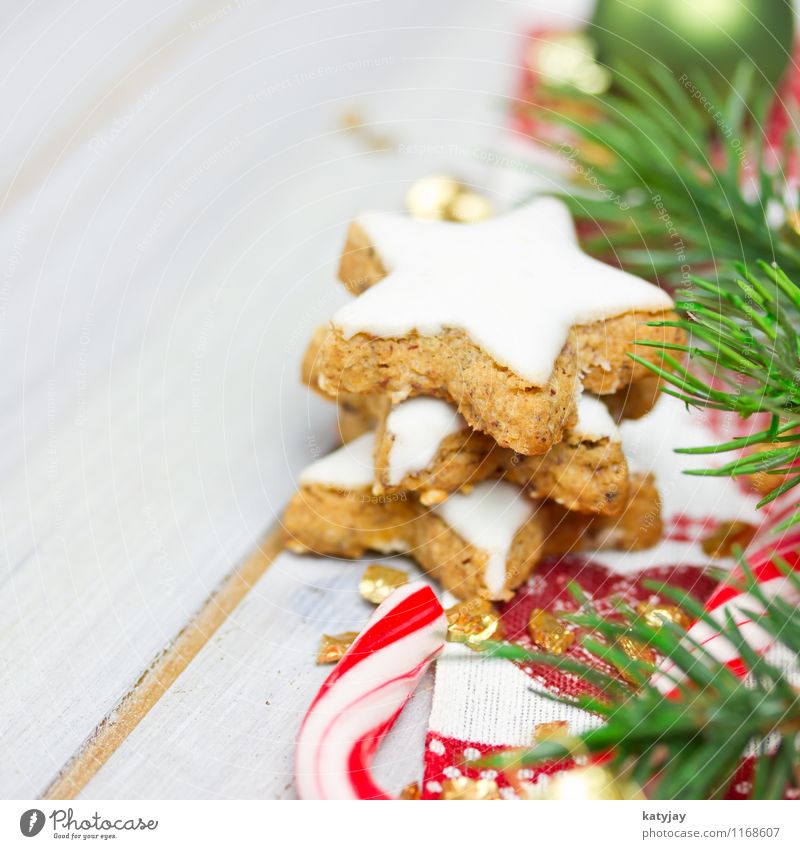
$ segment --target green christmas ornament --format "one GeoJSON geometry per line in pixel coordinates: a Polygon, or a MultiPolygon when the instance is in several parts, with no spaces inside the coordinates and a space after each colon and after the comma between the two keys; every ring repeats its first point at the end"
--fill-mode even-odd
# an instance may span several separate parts
{"type": "Polygon", "coordinates": [[[758,83],[774,87],[780,80],[792,53],[794,29],[794,15],[790,0],[599,0],[588,32],[597,44],[599,61],[613,70],[630,69],[642,72],[655,61],[663,62],[679,79],[684,73],[689,80],[699,72],[708,76],[714,84],[726,89],[737,66],[748,59],[764,76],[755,78],[758,83]]]}

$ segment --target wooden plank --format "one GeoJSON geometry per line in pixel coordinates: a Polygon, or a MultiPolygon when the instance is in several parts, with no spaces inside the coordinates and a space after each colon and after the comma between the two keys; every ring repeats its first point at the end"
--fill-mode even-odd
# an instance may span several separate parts
{"type": "MultiPolygon", "coordinates": [[[[444,39],[439,18],[430,3],[359,3],[298,14],[294,0],[221,5],[212,0],[166,7],[149,1],[114,21],[115,7],[89,0],[69,18],[82,35],[72,42],[54,10],[24,12],[8,31],[24,41],[19,49],[0,51],[15,119],[2,128],[11,153],[0,174],[6,204],[0,230],[9,259],[0,284],[0,348],[5,368],[0,390],[0,726],[0,796],[27,798],[42,794],[89,739],[98,762],[114,747],[114,707],[136,702],[135,683],[144,684],[141,705],[151,704],[172,672],[150,668],[281,509],[301,465],[332,443],[331,414],[297,383],[297,365],[310,331],[347,297],[332,281],[346,218],[363,206],[399,207],[408,181],[452,161],[447,146],[493,138],[494,95],[506,89],[492,65],[481,66],[482,108],[476,111],[472,66],[459,55],[499,54],[513,29],[481,31],[483,5],[478,1],[459,4],[457,37],[444,39]],[[420,152],[377,154],[337,128],[341,113],[364,98],[380,132],[421,144],[420,152]],[[150,23],[135,27],[137,11],[150,23]]],[[[481,170],[466,151],[460,171],[467,178],[481,170]]]]}
{"type": "MultiPolygon", "coordinates": [[[[362,629],[373,607],[358,596],[357,585],[365,563],[308,557],[282,553],[245,599],[84,789],[79,798],[293,798],[294,745],[301,718],[330,668],[314,665],[320,634],[362,629]]],[[[424,679],[387,742],[379,750],[375,766],[378,778],[394,794],[410,781],[420,778],[433,676],[424,679]]],[[[395,564],[418,576],[412,563],[396,557],[395,564]]]]}
{"type": "Polygon", "coordinates": [[[309,398],[295,377],[305,338],[344,293],[330,283],[339,243],[340,193],[350,181],[336,160],[354,150],[351,140],[334,133],[328,144],[300,144],[331,129],[328,113],[296,113],[292,91],[263,100],[265,68],[282,80],[289,70],[271,57],[310,37],[308,23],[279,24],[280,8],[245,3],[214,24],[198,18],[185,27],[182,50],[149,98],[107,108],[98,145],[78,145],[22,194],[1,224],[12,254],[0,291],[0,345],[6,366],[0,392],[0,690],[0,796],[27,798],[41,794],[193,615],[280,509],[292,486],[292,470],[308,458],[305,427],[288,433],[283,421],[314,421],[316,444],[323,451],[330,443],[321,402],[309,398]],[[256,133],[275,114],[289,116],[280,129],[256,133]],[[319,268],[309,269],[309,242],[314,245],[319,268]]]}
{"type": "Polygon", "coordinates": [[[91,737],[71,759],[43,795],[44,799],[72,799],[79,793],[164,694],[260,578],[283,547],[284,536],[282,528],[276,526],[243,564],[227,577],[217,591],[212,594],[198,614],[149,666],[140,679],[112,712],[103,719],[91,737]]]}

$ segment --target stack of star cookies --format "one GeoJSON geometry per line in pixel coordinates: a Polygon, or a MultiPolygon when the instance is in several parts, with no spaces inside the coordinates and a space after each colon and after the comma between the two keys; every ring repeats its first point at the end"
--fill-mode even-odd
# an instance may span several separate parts
{"type": "Polygon", "coordinates": [[[350,226],[339,275],[353,298],[312,338],[303,362],[303,379],[310,387],[338,403],[342,447],[306,468],[283,519],[291,549],[355,558],[369,551],[407,553],[457,597],[508,598],[544,556],[601,547],[642,548],[655,544],[661,533],[658,495],[653,479],[628,468],[618,427],[620,418],[644,416],[656,399],[657,385],[644,362],[659,363],[662,346],[681,342],[669,296],[655,286],[587,256],[579,248],[569,213],[560,201],[546,197],[501,218],[469,225],[417,220],[381,213],[361,214],[350,226]]]}

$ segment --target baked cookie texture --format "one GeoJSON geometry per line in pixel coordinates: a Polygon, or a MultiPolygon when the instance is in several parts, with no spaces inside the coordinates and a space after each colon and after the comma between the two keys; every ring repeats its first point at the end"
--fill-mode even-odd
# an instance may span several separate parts
{"type": "MultiPolygon", "coordinates": [[[[288,547],[295,551],[350,558],[361,557],[369,551],[409,554],[445,588],[461,599],[479,596],[496,600],[510,598],[514,589],[526,580],[543,556],[602,548],[630,550],[654,545],[661,535],[660,501],[652,477],[634,477],[620,516],[594,516],[568,511],[553,502],[531,500],[510,483],[489,480],[475,486],[470,493],[449,496],[460,503],[461,522],[447,504],[429,509],[412,493],[374,496],[368,482],[349,488],[333,479],[336,475],[311,473],[290,501],[283,518],[288,547]],[[498,534],[495,524],[503,525],[498,534]]],[[[337,455],[352,464],[358,453],[349,454],[347,445],[330,456],[335,460],[337,455]]],[[[361,480],[348,471],[340,480],[361,480]]]]}
{"type": "Polygon", "coordinates": [[[530,576],[541,558],[547,531],[543,515],[533,511],[530,517],[514,535],[505,562],[505,579],[501,588],[487,587],[486,575],[490,557],[488,552],[469,542],[449,526],[443,518],[432,512],[425,513],[417,524],[414,548],[408,552],[420,566],[447,590],[460,599],[482,597],[494,600],[511,599],[514,590],[530,576]]]}
{"type": "Polygon", "coordinates": [[[370,486],[350,491],[318,485],[303,486],[293,495],[284,513],[282,523],[287,536],[286,547],[298,553],[306,552],[348,558],[358,558],[370,550],[385,554],[405,552],[412,548],[415,536],[414,524],[421,513],[417,500],[396,495],[390,498],[373,496],[370,486]]]}
{"type": "Polygon", "coordinates": [[[513,535],[504,561],[505,575],[501,586],[487,586],[487,570],[491,556],[490,552],[467,540],[449,526],[442,516],[420,504],[413,496],[373,496],[368,490],[346,491],[318,484],[301,487],[291,499],[282,519],[288,548],[296,552],[351,558],[361,557],[371,550],[384,554],[403,553],[409,555],[447,590],[463,600],[477,596],[505,600],[530,574],[540,560],[547,532],[545,512],[539,513],[534,503],[525,501],[529,517],[513,535]]]}
{"type": "MultiPolygon", "coordinates": [[[[629,359],[627,353],[633,352],[653,363],[662,364],[658,354],[636,343],[656,341],[668,342],[681,340],[685,337],[679,328],[649,327],[650,322],[677,319],[677,315],[670,310],[643,313],[633,310],[628,313],[589,324],[576,326],[577,335],[573,345],[585,388],[597,394],[610,394],[615,393],[642,379],[653,378],[653,372],[629,359]]],[[[339,267],[339,278],[349,292],[357,296],[379,282],[389,273],[365,230],[357,220],[350,223],[339,267]]],[[[640,415],[650,409],[655,401],[654,397],[652,402],[640,415]]],[[[638,418],[638,414],[625,417],[638,418]]]]}
{"type": "Polygon", "coordinates": [[[628,468],[621,444],[606,438],[594,441],[581,440],[569,435],[542,455],[528,457],[511,452],[504,452],[501,469],[505,477],[526,489],[529,495],[538,498],[549,498],[570,511],[613,516],[621,512],[626,504],[628,489],[628,468]]]}
{"type": "MultiPolygon", "coordinates": [[[[368,431],[373,430],[377,422],[387,414],[392,400],[385,394],[361,394],[341,392],[334,397],[338,404],[338,414],[337,418],[338,434],[341,442],[347,443],[368,431]]],[[[302,358],[301,365],[301,379],[304,384],[326,399],[331,400],[333,396],[321,390],[319,383],[319,356],[324,340],[331,331],[326,324],[316,328],[302,358]]]]}
{"type": "Polygon", "coordinates": [[[355,298],[315,333],[302,362],[302,380],[315,391],[338,402],[341,448],[306,468],[283,516],[288,548],[353,559],[371,551],[407,554],[458,598],[509,599],[545,556],[606,548],[632,550],[654,545],[662,535],[660,499],[652,476],[630,473],[614,419],[643,416],[654,404],[659,385],[649,369],[629,356],[633,352],[651,364],[661,364],[661,352],[651,344],[682,342],[682,330],[662,324],[675,318],[671,300],[659,289],[581,253],[567,209],[558,201],[543,198],[500,219],[473,225],[450,225],[368,212],[351,224],[338,275],[355,298]],[[609,408],[582,392],[605,397],[609,408]]]}
{"type": "MultiPolygon", "coordinates": [[[[612,515],[622,510],[627,484],[627,467],[619,441],[606,438],[589,438],[579,435],[576,428],[564,432],[562,440],[543,454],[527,456],[500,447],[490,435],[470,429],[464,420],[462,429],[443,438],[430,462],[393,482],[388,473],[394,437],[387,425],[391,413],[398,408],[384,395],[347,393],[338,393],[337,399],[339,406],[338,422],[341,441],[346,442],[376,428],[375,460],[376,478],[374,493],[418,492],[424,505],[443,500],[446,494],[493,476],[503,476],[526,489],[532,497],[552,499],[571,510],[612,515]]],[[[330,329],[323,327],[317,329],[304,357],[302,376],[305,383],[319,392],[319,351],[330,329]]]]}
{"type": "Polygon", "coordinates": [[[376,249],[372,243],[370,237],[355,219],[349,226],[338,272],[339,278],[349,292],[354,295],[359,295],[388,275],[388,271],[384,266],[376,249]]]}
{"type": "Polygon", "coordinates": [[[580,412],[601,405],[594,399],[581,399],[578,406],[579,414],[577,427],[565,433],[564,440],[540,455],[526,456],[499,447],[490,436],[469,429],[463,421],[460,429],[445,436],[432,453],[432,459],[421,468],[401,469],[402,477],[391,476],[395,440],[404,438],[392,424],[400,409],[417,403],[414,399],[383,412],[376,431],[376,492],[417,491],[423,504],[438,503],[449,493],[491,477],[503,477],[526,489],[528,495],[535,498],[550,498],[570,510],[611,515],[618,513],[623,507],[627,490],[628,472],[618,433],[608,415],[601,406],[601,434],[582,432],[580,412]]]}
{"type": "Polygon", "coordinates": [[[453,403],[472,428],[488,434],[499,444],[525,454],[541,454],[561,439],[563,431],[575,423],[575,399],[578,388],[576,362],[571,342],[567,343],[555,363],[551,376],[544,387],[534,386],[497,363],[474,343],[463,330],[447,329],[431,337],[413,333],[401,338],[381,338],[358,334],[349,340],[335,327],[325,337],[319,355],[318,386],[334,398],[343,393],[390,395],[394,403],[418,395],[438,397],[453,403]]]}
{"type": "MultiPolygon", "coordinates": [[[[648,299],[646,310],[636,306],[615,313],[618,303],[604,319],[574,322],[548,380],[535,384],[493,358],[465,330],[445,325],[437,332],[408,332],[394,335],[374,334],[355,323],[362,332],[345,334],[334,317],[332,333],[320,351],[320,386],[333,395],[342,392],[371,393],[388,392],[396,401],[417,394],[435,395],[453,401],[473,428],[491,435],[499,444],[526,455],[541,453],[561,438],[561,432],[572,421],[569,392],[576,390],[578,378],[587,390],[602,395],[617,393],[653,375],[646,367],[627,356],[632,352],[652,363],[662,365],[661,352],[645,343],[675,344],[684,338],[679,328],[651,325],[676,318],[665,297],[648,299]]],[[[362,294],[392,274],[392,265],[385,260],[359,219],[350,225],[339,271],[340,278],[352,294],[362,294]]],[[[429,254],[414,257],[408,223],[379,220],[375,227],[402,268],[405,254],[411,255],[417,267],[429,254]]],[[[575,237],[563,229],[561,204],[540,201],[530,207],[556,219],[553,234],[571,247],[575,237]]],[[[580,264],[580,273],[593,273],[597,266],[580,264]]],[[[424,243],[429,235],[423,228],[416,235],[424,243]]],[[[542,299],[542,310],[547,310],[547,301],[542,299]]],[[[467,290],[464,299],[474,296],[467,290]]]]}
{"type": "Polygon", "coordinates": [[[335,326],[323,338],[314,369],[317,387],[332,397],[389,395],[395,403],[418,394],[439,397],[453,403],[472,428],[490,435],[500,445],[525,455],[541,454],[563,438],[563,432],[575,424],[575,403],[580,381],[587,390],[602,395],[619,392],[652,374],[646,367],[628,357],[633,352],[658,365],[662,359],[658,349],[638,344],[644,341],[677,344],[683,340],[681,329],[648,324],[671,316],[633,313],[573,329],[567,342],[555,362],[551,376],[544,387],[534,386],[499,364],[459,329],[449,328],[431,337],[413,333],[396,339],[357,334],[348,340],[335,326]]]}
{"type": "Polygon", "coordinates": [[[376,433],[375,465],[376,469],[376,482],[374,491],[378,493],[397,493],[407,491],[417,492],[422,502],[429,505],[444,500],[448,494],[499,474],[503,452],[489,436],[467,429],[447,436],[440,442],[433,460],[423,469],[405,474],[398,484],[390,484],[387,473],[390,461],[393,439],[386,431],[386,419],[382,418],[376,433]]]}

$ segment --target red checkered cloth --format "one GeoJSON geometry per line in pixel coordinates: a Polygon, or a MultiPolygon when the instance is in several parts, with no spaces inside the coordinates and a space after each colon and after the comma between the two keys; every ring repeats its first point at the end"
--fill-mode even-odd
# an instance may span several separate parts
{"type": "MultiPolygon", "coordinates": [[[[641,552],[601,552],[550,559],[540,565],[528,583],[500,610],[508,638],[530,647],[526,624],[532,607],[557,613],[574,609],[575,603],[566,586],[574,579],[601,610],[617,597],[633,602],[670,603],[642,586],[646,578],[680,587],[706,604],[712,597],[718,582],[709,574],[709,561],[699,542],[721,522],[739,520],[763,524],[750,550],[775,542],[768,528],[775,523],[755,508],[759,495],[748,490],[745,482],[682,475],[682,470],[697,465],[697,457],[675,454],[671,449],[713,443],[722,419],[715,414],[711,428],[708,416],[689,412],[676,400],[663,397],[650,417],[623,425],[635,438],[623,441],[636,469],[653,473],[664,496],[665,539],[653,550],[641,552]]],[[[439,797],[444,779],[461,776],[495,778],[504,797],[515,798],[515,788],[493,770],[470,769],[469,762],[492,750],[530,745],[536,725],[564,720],[575,734],[599,723],[599,718],[570,705],[559,704],[542,695],[543,691],[574,695],[586,686],[578,679],[544,666],[521,666],[505,660],[482,657],[459,645],[449,644],[437,665],[435,689],[425,753],[423,792],[426,799],[439,797]]],[[[744,763],[731,787],[730,796],[747,798],[751,765],[744,763]]],[[[521,771],[519,777],[537,785],[558,769],[552,766],[521,771]]],[[[776,650],[787,671],[800,683],[794,656],[776,650]]],[[[586,651],[574,643],[567,653],[587,659],[586,651]]],[[[737,418],[724,424],[740,433],[745,425],[737,418]]],[[[716,560],[713,566],[734,566],[733,560],[716,560]]],[[[796,537],[787,542],[796,545],[796,537]]]]}
{"type": "MultiPolygon", "coordinates": [[[[709,560],[698,543],[724,521],[742,520],[759,524],[759,533],[747,551],[770,550],[779,541],[770,531],[792,508],[794,497],[791,492],[760,511],[754,507],[759,498],[746,478],[735,480],[682,476],[682,470],[698,465],[698,459],[674,454],[672,448],[709,444],[764,429],[766,421],[758,416],[744,423],[738,417],[714,411],[686,411],[682,404],[663,399],[655,412],[640,423],[633,453],[637,469],[652,471],[663,497],[664,540],[649,552],[606,552],[548,560],[539,566],[534,576],[501,611],[508,637],[525,644],[527,617],[534,607],[556,612],[573,609],[574,601],[564,587],[574,578],[600,607],[614,597],[657,603],[662,599],[643,588],[643,580],[650,578],[682,588],[704,602],[714,604],[715,582],[708,573],[709,560]]],[[[486,753],[503,748],[530,745],[537,724],[563,720],[575,734],[600,722],[597,717],[542,696],[541,692],[575,693],[584,685],[547,667],[524,667],[499,659],[479,658],[462,646],[450,644],[437,665],[435,693],[426,746],[423,791],[425,798],[437,798],[444,780],[462,775],[497,779],[502,796],[514,798],[514,788],[492,770],[472,770],[467,764],[486,753]]],[[[548,121],[548,115],[564,106],[538,85],[536,52],[553,36],[563,33],[539,29],[531,32],[525,42],[517,95],[508,144],[532,162],[543,161],[558,170],[537,145],[529,144],[527,155],[521,137],[548,143],[564,141],[564,130],[548,121]]],[[[795,62],[783,83],[768,122],[768,138],[776,158],[789,123],[787,110],[800,104],[800,62],[795,62]]],[[[752,764],[744,762],[729,791],[732,798],[747,798],[752,764]]],[[[779,647],[767,649],[799,684],[797,658],[779,647]]],[[[556,766],[521,771],[519,777],[533,782],[546,781],[556,766]]],[[[797,174],[797,162],[780,162],[788,181],[797,174]]],[[[721,655],[733,666],[723,639],[710,635],[721,655]]],[[[798,549],[800,537],[784,538],[783,551],[798,549]]],[[[584,650],[574,644],[568,651],[579,657],[584,650]]],[[[508,188],[499,195],[513,197],[515,188],[508,188]]],[[[777,582],[777,576],[764,574],[767,581],[777,582]]],[[[788,592],[782,583],[772,591],[788,592]]]]}

